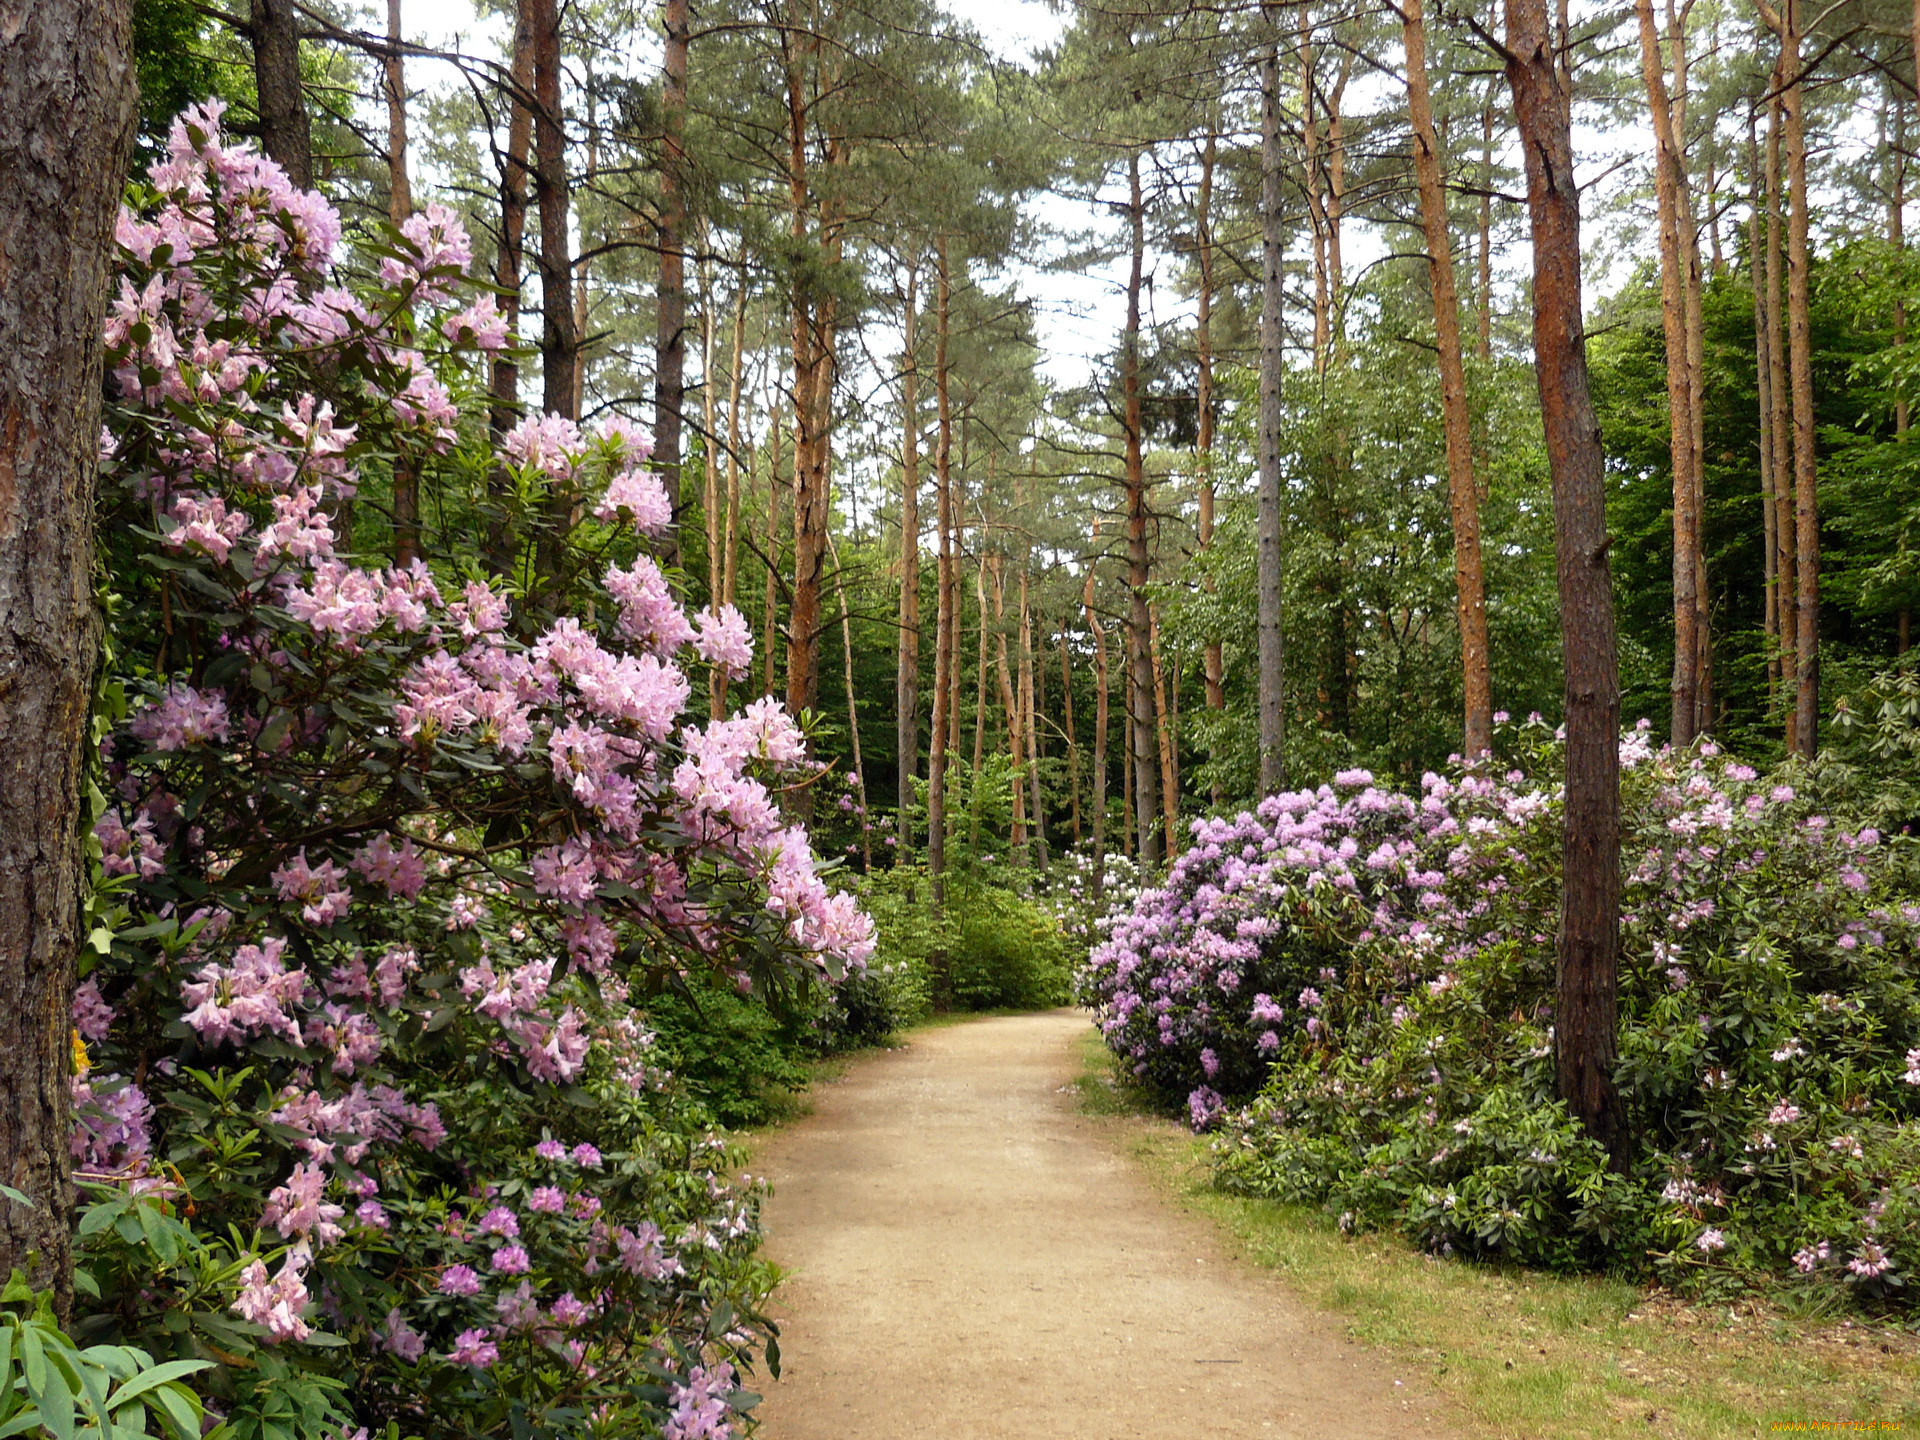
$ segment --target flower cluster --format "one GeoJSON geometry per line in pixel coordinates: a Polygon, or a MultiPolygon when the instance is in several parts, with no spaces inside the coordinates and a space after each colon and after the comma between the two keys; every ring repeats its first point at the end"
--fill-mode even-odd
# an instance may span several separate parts
{"type": "Polygon", "coordinates": [[[1684,753],[1653,747],[1644,726],[1622,737],[1624,828],[1619,1085],[1629,1142],[1623,1171],[1556,1101],[1552,1046],[1560,843],[1559,747],[1552,730],[1534,721],[1498,729],[1508,760],[1425,777],[1418,798],[1383,790],[1355,771],[1316,791],[1271,797],[1256,813],[1195,823],[1192,849],[1113,926],[1080,977],[1111,1045],[1144,1081],[1185,1106],[1198,1129],[1219,1126],[1222,1177],[1243,1190],[1323,1203],[1353,1223],[1400,1224],[1439,1249],[1492,1253],[1544,1264],[1636,1263],[1690,1285],[1805,1275],[1883,1304],[1903,1293],[1902,1266],[1920,1242],[1920,1197],[1908,1179],[1920,1129],[1909,1051],[1920,1047],[1920,1001],[1910,980],[1920,939],[1913,846],[1823,807],[1818,770],[1765,778],[1706,744],[1684,753]]]}
{"type": "Polygon", "coordinates": [[[684,716],[698,666],[735,674],[751,659],[745,624],[731,611],[691,618],[641,545],[672,518],[643,433],[617,418],[585,431],[561,416],[529,416],[494,453],[455,403],[467,357],[505,342],[504,322],[466,283],[472,249],[457,213],[432,204],[385,239],[374,287],[345,284],[346,239],[332,206],[220,131],[218,105],[188,111],[120,224],[121,274],[106,331],[109,402],[101,488],[134,577],[169,638],[105,745],[98,871],[126,920],[76,996],[75,1152],[103,1220],[84,1229],[103,1288],[99,1323],[156,1352],[258,1355],[255,1378],[207,1380],[227,1409],[304,1415],[302,1435],[407,1417],[429,1391],[452,1429],[478,1429],[504,1385],[522,1408],[603,1406],[610,1429],[724,1436],[743,1399],[732,1377],[753,1361],[770,1274],[755,1258],[757,1190],[727,1181],[731,1153],[705,1134],[658,1059],[638,991],[716,971],[731,985],[831,982],[865,967],[873,928],[780,810],[781,786],[810,768],[804,735],[771,701],[718,721],[684,716]],[[351,549],[347,500],[381,493],[401,465],[420,483],[475,465],[579,496],[603,566],[576,606],[517,614],[508,580],[450,566],[377,563],[351,549]],[[679,1388],[651,1401],[641,1375],[664,1365],[679,1388]],[[270,1360],[274,1346],[314,1345],[293,1368],[270,1360]],[[356,1379],[352,1395],[311,1378],[331,1367],[356,1379]]]}

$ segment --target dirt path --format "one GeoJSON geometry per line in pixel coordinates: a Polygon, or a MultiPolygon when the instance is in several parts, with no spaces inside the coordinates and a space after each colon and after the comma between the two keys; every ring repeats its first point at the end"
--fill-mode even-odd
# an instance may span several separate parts
{"type": "Polygon", "coordinates": [[[1174,1211],[1121,1154],[1101,1123],[1078,1113],[1068,1085],[1077,1071],[1074,1043],[1088,1022],[1076,1012],[977,1021],[916,1037],[910,1047],[858,1064],[844,1079],[817,1089],[815,1113],[768,1141],[755,1167],[777,1186],[767,1212],[770,1256],[792,1272],[775,1299],[783,1330],[784,1379],[766,1384],[764,1440],[1014,1440],[1185,1440],[1189,1437],[1305,1437],[1365,1440],[1459,1434],[1425,1387],[1336,1336],[1336,1325],[1304,1309],[1272,1280],[1229,1259],[1205,1224],[1174,1211]]]}

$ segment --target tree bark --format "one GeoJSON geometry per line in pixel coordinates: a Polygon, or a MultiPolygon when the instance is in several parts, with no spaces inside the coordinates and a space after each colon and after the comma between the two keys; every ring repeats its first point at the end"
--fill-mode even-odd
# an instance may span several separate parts
{"type": "Polygon", "coordinates": [[[954,567],[952,550],[951,457],[952,426],[948,348],[950,325],[951,280],[946,239],[942,236],[936,247],[937,273],[935,355],[937,430],[935,461],[937,553],[935,677],[929,744],[928,862],[936,910],[944,901],[945,842],[946,836],[945,792],[954,652],[954,567]]]}
{"type": "Polygon", "coordinates": [[[399,48],[402,41],[402,0],[387,0],[387,36],[389,51],[383,58],[383,76],[388,125],[389,218],[396,227],[411,215],[413,208],[408,168],[408,145],[404,62],[399,48]]]}
{"type": "MultiPolygon", "coordinates": [[[[578,410],[574,390],[577,338],[574,327],[571,252],[568,225],[569,198],[561,85],[562,73],[559,0],[527,0],[532,34],[535,112],[533,126],[535,159],[534,190],[540,216],[540,250],[538,261],[542,290],[542,355],[543,409],[552,415],[571,416],[578,410]]],[[[553,516],[563,520],[563,511],[556,505],[553,516]]]]}
{"type": "MultiPolygon", "coordinates": [[[[382,62],[384,96],[388,122],[389,221],[397,228],[411,215],[413,209],[408,169],[408,147],[404,66],[399,47],[402,41],[402,0],[387,0],[387,39],[390,47],[382,62]]],[[[395,565],[404,568],[421,556],[418,474],[405,455],[397,456],[392,473],[393,554],[395,565]]]]}
{"type": "Polygon", "coordinates": [[[1673,540],[1672,585],[1674,652],[1670,689],[1670,736],[1676,747],[1690,744],[1694,738],[1698,708],[1697,570],[1698,534],[1694,474],[1699,456],[1694,448],[1692,378],[1689,355],[1689,312],[1679,213],[1684,187],[1673,105],[1668,92],[1652,0],[1635,0],[1643,76],[1655,139],[1655,168],[1662,284],[1662,311],[1669,418],[1673,540]]]}
{"type": "Polygon", "coordinates": [[[762,640],[762,694],[769,697],[775,693],[777,621],[777,573],[781,550],[780,495],[786,473],[782,460],[782,433],[781,405],[776,392],[776,400],[770,411],[769,426],[768,497],[766,541],[766,573],[764,590],[762,640]]]}
{"type": "Polygon", "coordinates": [[[1449,213],[1430,99],[1422,0],[1403,0],[1402,16],[1415,169],[1430,265],[1454,544],[1457,617],[1461,648],[1464,706],[1464,753],[1469,759],[1489,753],[1491,746],[1490,662],[1477,481],[1474,470],[1472,425],[1465,380],[1449,213]]]}
{"type": "Polygon", "coordinates": [[[1160,630],[1157,607],[1149,606],[1149,654],[1151,666],[1154,704],[1154,731],[1159,762],[1159,779],[1164,832],[1163,849],[1166,861],[1170,864],[1180,853],[1179,828],[1179,787],[1177,761],[1177,717],[1169,700],[1162,654],[1160,630]]]}
{"type": "Polygon", "coordinates": [[[901,470],[901,582],[896,693],[896,730],[899,788],[896,821],[898,851],[904,861],[912,845],[911,815],[918,764],[918,722],[920,653],[919,446],[917,342],[918,264],[909,267],[903,306],[903,343],[901,361],[902,431],[901,470]]]}
{"type": "Polygon", "coordinates": [[[1750,195],[1748,267],[1753,304],[1762,510],[1764,543],[1764,620],[1769,702],[1776,696],[1779,674],[1778,556],[1774,486],[1776,438],[1773,431],[1772,374],[1763,238],[1763,181],[1757,131],[1757,112],[1750,109],[1748,139],[1750,195]]]}
{"type": "Polygon", "coordinates": [[[685,154],[690,21],[688,0],[661,0],[664,41],[661,108],[662,148],[659,177],[658,268],[656,311],[653,462],[659,470],[673,514],[677,518],[682,504],[680,467],[682,461],[685,393],[686,317],[684,235],[686,221],[685,154]]]}
{"type": "Polygon", "coordinates": [[[1029,862],[1024,776],[1020,773],[1023,745],[1023,719],[1015,680],[1011,672],[1005,623],[1004,557],[995,555],[992,567],[995,624],[994,633],[998,688],[1005,728],[1010,768],[1010,838],[1009,858],[1024,869],[1029,862]]]}
{"type": "Polygon", "coordinates": [[[1776,511],[1776,605],[1779,629],[1778,664],[1785,714],[1785,732],[1788,749],[1794,748],[1795,709],[1792,698],[1797,686],[1797,637],[1794,616],[1796,588],[1796,549],[1792,503],[1794,442],[1783,302],[1785,283],[1782,195],[1783,109],[1779,92],[1780,73],[1777,66],[1770,89],[1767,159],[1767,342],[1773,446],[1773,492],[1776,511]]]}
{"type": "Polygon", "coordinates": [[[310,189],[314,183],[310,121],[304,106],[300,62],[297,0],[251,0],[248,33],[252,45],[262,150],[285,170],[290,181],[298,188],[310,189]]]}
{"type": "MultiPolygon", "coordinates": [[[[1105,631],[1094,609],[1095,569],[1089,560],[1083,586],[1083,610],[1094,644],[1095,680],[1095,716],[1090,774],[1091,786],[1093,869],[1093,895],[1097,904],[1103,892],[1106,845],[1108,763],[1108,742],[1110,726],[1110,682],[1105,631]]],[[[1095,522],[1093,550],[1098,551],[1098,526],[1095,522]]]]}
{"type": "Polygon", "coordinates": [[[136,108],[128,0],[0,0],[0,149],[7,175],[0,206],[0,548],[0,725],[10,740],[0,764],[0,1181],[27,1195],[31,1205],[0,1201],[0,1273],[19,1267],[35,1287],[51,1289],[63,1320],[71,1304],[70,1019],[84,863],[81,799],[83,758],[100,630],[94,597],[94,496],[100,431],[101,335],[114,228],[136,108]]]}
{"type": "MultiPolygon", "coordinates": [[[[501,292],[498,303],[506,324],[506,345],[492,357],[489,373],[489,424],[495,449],[520,418],[518,356],[530,155],[532,140],[532,111],[527,102],[533,89],[532,20],[528,0],[518,2],[511,62],[511,82],[505,93],[509,116],[507,150],[500,160],[500,227],[495,282],[501,292]]],[[[504,467],[496,464],[489,470],[489,499],[492,510],[488,520],[486,549],[489,568],[498,576],[512,571],[515,547],[507,520],[512,496],[511,482],[504,467]]]]}
{"type": "Polygon", "coordinates": [[[1697,735],[1711,732],[1714,707],[1711,622],[1711,591],[1705,556],[1704,435],[1704,335],[1702,263],[1698,223],[1692,200],[1692,182],[1686,162],[1686,104],[1690,88],[1684,17],[1672,0],[1666,0],[1669,40],[1673,58],[1674,82],[1672,121],[1676,188],[1676,213],[1685,302],[1691,472],[1692,567],[1694,582],[1695,704],[1692,729],[1697,735]]]}
{"type": "Polygon", "coordinates": [[[1037,707],[1044,697],[1044,677],[1035,662],[1033,623],[1030,605],[1029,578],[1024,563],[1020,579],[1021,636],[1020,681],[1025,738],[1029,812],[1036,869],[1044,875],[1050,864],[1043,790],[1040,773],[1040,749],[1037,707]]]}
{"type": "Polygon", "coordinates": [[[1497,81],[1490,81],[1482,114],[1481,189],[1478,213],[1478,245],[1477,249],[1478,355],[1483,363],[1491,361],[1493,305],[1491,291],[1492,278],[1491,249],[1493,170],[1497,81]]]}
{"type": "MultiPolygon", "coordinates": [[[[1197,399],[1198,418],[1196,444],[1199,472],[1198,542],[1203,552],[1213,546],[1216,501],[1214,455],[1216,425],[1211,320],[1215,280],[1212,223],[1212,194],[1218,147],[1212,111],[1202,152],[1196,211],[1195,234],[1200,281],[1196,321],[1197,399]]],[[[1204,655],[1204,673],[1208,708],[1217,712],[1225,709],[1223,642],[1216,636],[1207,639],[1204,655]]],[[[1212,801],[1216,809],[1225,803],[1224,781],[1216,777],[1212,786],[1212,801]]],[[[1209,594],[1216,588],[1211,576],[1206,583],[1209,594]]]]}
{"type": "Polygon", "coordinates": [[[1795,666],[1793,748],[1810,759],[1818,748],[1819,654],[1819,556],[1815,414],[1811,355],[1809,206],[1798,0],[1785,0],[1776,30],[1780,40],[1782,133],[1789,193],[1787,297],[1788,359],[1793,421],[1795,576],[1795,666]]]}
{"type": "Polygon", "coordinates": [[[1141,865],[1148,870],[1158,869],[1159,853],[1154,830],[1157,816],[1154,704],[1149,654],[1151,618],[1145,590],[1149,581],[1148,514],[1142,440],[1142,410],[1140,388],[1140,324],[1144,255],[1144,212],[1138,151],[1129,155],[1129,221],[1132,240],[1122,360],[1122,414],[1127,516],[1129,612],[1129,712],[1133,722],[1134,807],[1141,865]]]}
{"type": "Polygon", "coordinates": [[[1619,684],[1606,525],[1604,462],[1588,384],[1581,295],[1579,197],[1573,168],[1569,90],[1558,65],[1544,0],[1505,0],[1507,68],[1525,162],[1534,260],[1534,342],[1552,487],[1565,671],[1566,778],[1561,911],[1557,935],[1558,975],[1553,1031],[1558,1089],[1570,1112],[1618,1161],[1624,1138],[1613,1075],[1617,1054],[1617,969],[1620,897],[1619,684]]]}
{"type": "Polygon", "coordinates": [[[1083,831],[1079,746],[1073,711],[1073,692],[1067,617],[1063,612],[1060,625],[1059,640],[1062,682],[1063,726],[1067,747],[1069,799],[1069,824],[1075,849],[1082,843],[1083,831]]]}
{"type": "Polygon", "coordinates": [[[870,873],[872,868],[871,829],[860,737],[850,607],[844,575],[840,574],[840,559],[830,534],[828,540],[830,555],[836,572],[844,661],[844,679],[848,716],[849,737],[859,810],[863,872],[870,873]]]}
{"type": "Polygon", "coordinates": [[[1260,784],[1263,794],[1276,793],[1284,784],[1284,637],[1282,623],[1282,563],[1283,496],[1280,448],[1283,421],[1281,383],[1284,370],[1282,156],[1279,108],[1279,70],[1277,48],[1270,48],[1262,62],[1262,202],[1263,299],[1259,336],[1257,575],[1258,683],[1260,784]]]}

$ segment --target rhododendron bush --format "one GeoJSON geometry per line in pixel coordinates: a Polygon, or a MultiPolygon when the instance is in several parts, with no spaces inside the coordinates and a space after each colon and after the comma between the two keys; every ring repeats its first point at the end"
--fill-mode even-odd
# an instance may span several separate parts
{"type": "Polygon", "coordinates": [[[744,670],[750,641],[732,611],[688,617],[645,547],[670,518],[641,433],[618,419],[584,431],[563,417],[529,417],[496,450],[458,408],[473,356],[503,340],[491,300],[464,282],[472,254],[456,216],[432,206],[371,250],[377,273],[352,275],[337,216],[247,146],[226,141],[216,107],[188,113],[120,222],[121,273],[106,332],[109,424],[102,443],[107,542],[138,565],[114,607],[128,717],[101,744],[98,880],[120,923],[99,929],[77,998],[74,1155],[89,1195],[82,1264],[101,1293],[81,1328],[221,1361],[205,1391],[240,1434],[394,1422],[423,1431],[725,1436],[749,1400],[737,1382],[765,1341],[754,1183],[726,1179],[737,1156],[700,1129],[657,1059],[643,995],[709,973],[746,991],[835,980],[864,966],[872,945],[867,917],[822,879],[804,831],[782,818],[780,785],[810,773],[803,734],[771,700],[710,723],[685,714],[707,668],[744,670]],[[391,566],[343,550],[346,507],[401,467],[415,475],[498,476],[571,529],[540,541],[596,561],[571,615],[551,585],[535,608],[513,595],[553,579],[391,566]]]}
{"type": "Polygon", "coordinates": [[[1324,1204],[1347,1225],[1401,1225],[1432,1247],[1556,1265],[1626,1263],[1707,1288],[1757,1282],[1841,1288],[1872,1304],[1906,1303],[1908,1268],[1920,1263],[1920,1000],[1913,978],[1920,927],[1915,847],[1816,803],[1828,787],[1817,769],[1765,777],[1713,750],[1653,751],[1642,728],[1622,740],[1625,833],[1618,1081],[1631,1142],[1620,1172],[1554,1100],[1552,1013],[1560,835],[1560,748],[1538,721],[1500,727],[1503,761],[1427,778],[1418,799],[1379,789],[1360,771],[1316,791],[1271,797],[1256,814],[1201,822],[1167,882],[1118,919],[1080,978],[1112,1046],[1144,1082],[1182,1103],[1197,1127],[1217,1127],[1222,1180],[1248,1192],[1324,1204]]]}

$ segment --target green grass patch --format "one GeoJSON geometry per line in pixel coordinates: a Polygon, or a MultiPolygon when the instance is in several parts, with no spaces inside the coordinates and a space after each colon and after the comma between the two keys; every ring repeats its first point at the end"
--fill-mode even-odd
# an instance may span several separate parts
{"type": "Polygon", "coordinates": [[[1350,1335],[1426,1375],[1462,1414],[1469,1434],[1574,1440],[1610,1434],[1674,1437],[1741,1437],[1817,1431],[1817,1422],[1876,1422],[1874,1432],[1920,1434],[1920,1340],[1905,1328],[1794,1315],[1774,1304],[1698,1305],[1637,1283],[1606,1276],[1563,1276],[1429,1257],[1391,1233],[1347,1237],[1318,1211],[1222,1194],[1211,1186],[1207,1142],[1143,1108],[1096,1034],[1087,1034],[1078,1086],[1086,1112],[1108,1118],[1125,1147],[1181,1207],[1209,1218],[1246,1260],[1279,1273],[1301,1299],[1338,1317],[1350,1335]]]}

